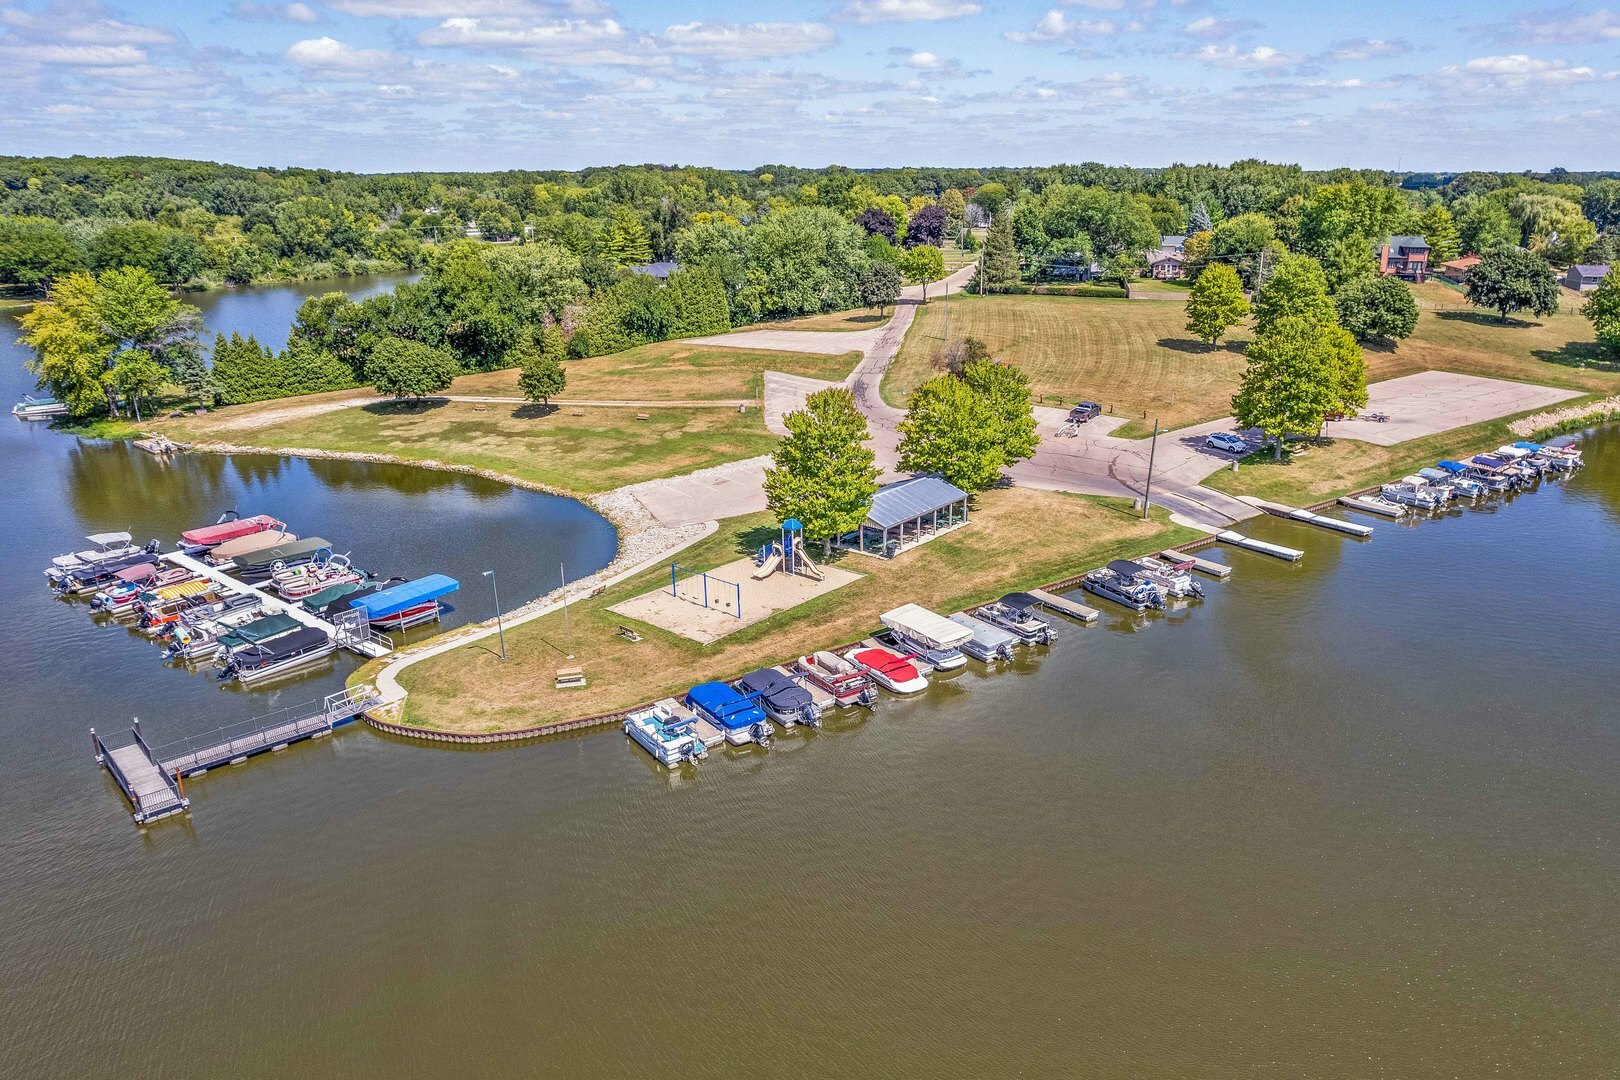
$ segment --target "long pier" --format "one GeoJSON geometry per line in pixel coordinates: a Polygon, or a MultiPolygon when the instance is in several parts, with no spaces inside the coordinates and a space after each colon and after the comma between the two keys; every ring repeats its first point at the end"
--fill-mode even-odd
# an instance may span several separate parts
{"type": "Polygon", "coordinates": [[[182,781],[228,764],[237,765],[258,754],[283,750],[293,743],[325,736],[382,703],[374,687],[363,684],[329,695],[325,699],[153,748],[146,742],[138,719],[134,722],[129,742],[112,747],[91,728],[91,738],[97,762],[106,769],[129,801],[135,822],[143,824],[190,810],[182,781]]]}
{"type": "Polygon", "coordinates": [[[1314,525],[1344,534],[1360,538],[1371,537],[1374,527],[1340,519],[1323,516],[1308,510],[1300,509],[1255,498],[1245,497],[1243,500],[1273,516],[1314,525]]]}
{"type": "Polygon", "coordinates": [[[306,626],[322,630],[337,641],[339,645],[367,658],[379,658],[393,652],[392,640],[371,630],[363,614],[357,619],[347,617],[335,624],[311,613],[298,603],[287,602],[266,589],[262,589],[229,576],[223,568],[210,565],[196,557],[180,551],[174,551],[158,556],[163,560],[209,580],[224,592],[257,596],[262,601],[267,614],[285,614],[306,626]]]}
{"type": "Polygon", "coordinates": [[[1042,589],[1029,589],[1029,594],[1039,601],[1043,606],[1086,624],[1094,622],[1100,617],[1100,612],[1096,609],[1073,601],[1061,596],[1042,589]]]}
{"type": "Polygon", "coordinates": [[[1175,549],[1165,549],[1159,553],[1161,557],[1176,563],[1189,562],[1193,563],[1193,568],[1204,574],[1223,580],[1231,576],[1232,568],[1228,565],[1200,558],[1175,549]]]}
{"type": "Polygon", "coordinates": [[[1303,551],[1249,537],[1231,530],[1225,530],[1216,534],[1216,539],[1222,543],[1271,556],[1289,561],[1298,561],[1303,558],[1303,551]]]}

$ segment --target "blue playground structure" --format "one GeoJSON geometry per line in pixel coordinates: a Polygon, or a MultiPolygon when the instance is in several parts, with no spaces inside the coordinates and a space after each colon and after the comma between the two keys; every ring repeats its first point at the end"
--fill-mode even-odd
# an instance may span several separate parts
{"type": "Polygon", "coordinates": [[[782,523],[781,539],[762,545],[756,554],[755,561],[758,568],[752,576],[756,579],[762,579],[780,570],[788,574],[797,574],[818,581],[824,580],[824,574],[805,552],[802,534],[802,525],[796,518],[790,518],[782,523]]]}

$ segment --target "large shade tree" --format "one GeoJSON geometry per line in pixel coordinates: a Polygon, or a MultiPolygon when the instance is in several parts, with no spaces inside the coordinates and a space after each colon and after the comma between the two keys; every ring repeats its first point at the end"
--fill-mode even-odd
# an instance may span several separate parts
{"type": "Polygon", "coordinates": [[[1556,277],[1544,258],[1532,252],[1504,246],[1484,252],[1468,274],[1466,297],[1473,305],[1498,311],[1503,322],[1515,311],[1527,310],[1540,317],[1556,313],[1559,303],[1559,289],[1556,277]]]}
{"type": "Polygon", "coordinates": [[[805,538],[822,540],[824,553],[829,551],[832,538],[858,528],[870,510],[879,474],[873,451],[866,444],[871,434],[850,390],[838,387],[809,394],[803,409],[790,412],[782,419],[789,435],[773,450],[773,466],[766,471],[764,483],[768,507],[780,522],[794,517],[802,524],[805,538]]]}

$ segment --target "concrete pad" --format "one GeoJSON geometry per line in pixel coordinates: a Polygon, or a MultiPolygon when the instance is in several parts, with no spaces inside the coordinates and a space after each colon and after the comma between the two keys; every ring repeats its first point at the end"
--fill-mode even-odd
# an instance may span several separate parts
{"type": "Polygon", "coordinates": [[[1356,419],[1328,422],[1325,433],[1331,437],[1363,441],[1386,446],[1512,414],[1546,407],[1579,395],[1577,391],[1440,371],[1428,371],[1368,385],[1369,401],[1366,412],[1386,412],[1390,419],[1384,423],[1356,419]]]}
{"type": "Polygon", "coordinates": [[[646,622],[700,643],[710,643],[753,623],[859,580],[863,576],[840,568],[821,566],[824,580],[777,572],[757,581],[751,576],[758,570],[752,558],[742,558],[709,571],[708,607],[703,606],[703,580],[683,577],[679,585],[680,597],[672,594],[669,584],[609,608],[615,613],[646,622]],[[738,590],[722,582],[736,584],[738,590]]]}
{"type": "Polygon", "coordinates": [[[750,330],[684,340],[699,344],[722,347],[832,355],[855,351],[864,352],[872,346],[883,332],[880,327],[868,330],[847,331],[750,330]]]}
{"type": "Polygon", "coordinates": [[[766,370],[763,377],[763,419],[768,431],[785,437],[788,433],[781,418],[788,413],[802,409],[809,395],[842,384],[766,370]]]}
{"type": "Polygon", "coordinates": [[[761,456],[664,479],[644,482],[622,489],[635,497],[661,525],[672,526],[743,515],[765,510],[766,502],[763,486],[765,469],[770,463],[770,458],[761,456]]]}

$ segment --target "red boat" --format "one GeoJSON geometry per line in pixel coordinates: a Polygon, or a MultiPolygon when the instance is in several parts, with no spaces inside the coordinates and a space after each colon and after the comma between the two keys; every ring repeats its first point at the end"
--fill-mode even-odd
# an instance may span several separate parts
{"type": "Polygon", "coordinates": [[[267,515],[257,515],[249,518],[237,517],[208,526],[192,529],[181,533],[181,545],[189,553],[200,552],[214,547],[229,540],[273,529],[280,530],[285,529],[284,523],[267,515]]]}
{"type": "Polygon", "coordinates": [[[885,648],[873,647],[853,650],[844,655],[847,660],[870,674],[873,680],[886,689],[899,694],[915,693],[926,688],[928,682],[907,659],[885,648]]]}

